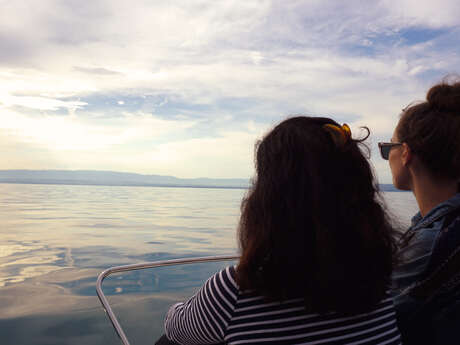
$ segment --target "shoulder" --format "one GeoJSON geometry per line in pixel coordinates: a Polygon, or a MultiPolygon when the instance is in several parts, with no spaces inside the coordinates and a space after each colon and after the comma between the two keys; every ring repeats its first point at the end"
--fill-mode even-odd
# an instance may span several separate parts
{"type": "Polygon", "coordinates": [[[434,291],[436,286],[438,288],[451,280],[451,278],[460,274],[460,214],[456,212],[446,217],[444,224],[438,235],[424,272],[417,283],[412,290],[414,295],[431,295],[434,291]]]}
{"type": "Polygon", "coordinates": [[[440,238],[446,235],[448,230],[450,237],[452,233],[449,229],[458,228],[460,225],[460,207],[456,208],[445,206],[439,210],[443,212],[435,212],[426,216],[417,223],[412,225],[402,236],[399,241],[400,251],[404,262],[405,252],[407,252],[411,254],[416,253],[420,256],[431,252],[440,240],[440,238]]]}
{"type": "Polygon", "coordinates": [[[232,286],[236,289],[239,289],[239,287],[236,281],[236,267],[234,266],[228,266],[223,270],[221,271],[222,277],[222,279],[225,279],[228,284],[232,286]]]}
{"type": "Polygon", "coordinates": [[[236,282],[236,270],[235,266],[228,266],[226,267],[215,274],[214,277],[224,280],[225,280],[225,282],[236,287],[237,288],[238,286],[236,282]]]}
{"type": "Polygon", "coordinates": [[[236,299],[239,292],[239,287],[236,281],[236,271],[235,266],[229,266],[219,271],[209,278],[206,284],[211,286],[215,289],[222,291],[231,295],[232,299],[236,299]]]}

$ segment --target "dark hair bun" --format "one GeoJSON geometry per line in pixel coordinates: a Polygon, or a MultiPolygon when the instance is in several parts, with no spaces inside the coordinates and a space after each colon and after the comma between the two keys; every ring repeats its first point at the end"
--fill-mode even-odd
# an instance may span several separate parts
{"type": "Polygon", "coordinates": [[[460,117],[460,82],[451,85],[444,83],[435,86],[430,89],[427,94],[427,101],[432,108],[442,111],[455,112],[459,112],[460,117]]]}

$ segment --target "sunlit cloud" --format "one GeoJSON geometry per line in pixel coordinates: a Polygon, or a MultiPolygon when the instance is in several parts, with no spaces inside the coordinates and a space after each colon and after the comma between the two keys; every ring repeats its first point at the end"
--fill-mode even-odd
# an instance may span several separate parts
{"type": "Polygon", "coordinates": [[[84,102],[72,101],[67,102],[56,99],[52,99],[43,97],[31,97],[29,96],[19,97],[7,95],[3,97],[2,96],[0,102],[6,107],[20,106],[33,109],[42,110],[57,110],[61,108],[71,109],[74,111],[81,108],[88,103],[84,102]]]}
{"type": "Polygon", "coordinates": [[[27,116],[11,111],[4,111],[0,129],[4,129],[7,134],[14,140],[59,151],[85,150],[94,150],[105,149],[119,145],[134,145],[153,138],[157,140],[174,132],[179,132],[193,125],[193,121],[173,121],[159,119],[147,114],[138,114],[122,113],[121,116],[108,121],[102,118],[85,118],[77,116],[62,116],[43,114],[35,116],[27,116]]]}

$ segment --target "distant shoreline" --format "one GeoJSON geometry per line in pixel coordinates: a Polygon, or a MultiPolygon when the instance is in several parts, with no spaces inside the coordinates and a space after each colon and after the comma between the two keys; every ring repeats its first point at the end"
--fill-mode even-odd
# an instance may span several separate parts
{"type": "Polygon", "coordinates": [[[157,187],[194,188],[208,188],[247,189],[250,184],[250,179],[234,178],[178,178],[174,176],[164,175],[146,175],[134,173],[111,171],[89,170],[0,170],[0,183],[33,184],[70,185],[132,186],[157,187]]]}
{"type": "Polygon", "coordinates": [[[0,184],[19,184],[42,185],[60,185],[83,186],[106,186],[129,187],[154,187],[177,188],[192,188],[215,189],[247,189],[250,187],[238,186],[224,186],[202,185],[180,185],[170,184],[172,185],[164,184],[145,184],[113,183],[80,182],[78,181],[66,182],[54,181],[50,182],[44,181],[21,181],[17,180],[11,181],[0,179],[0,184]]]}

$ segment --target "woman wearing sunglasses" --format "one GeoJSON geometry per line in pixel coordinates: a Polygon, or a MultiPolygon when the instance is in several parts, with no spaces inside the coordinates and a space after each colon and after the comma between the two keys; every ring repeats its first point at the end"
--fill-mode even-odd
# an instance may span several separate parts
{"type": "Polygon", "coordinates": [[[446,81],[431,88],[427,94],[426,101],[412,105],[404,110],[390,142],[378,144],[382,158],[389,161],[394,186],[399,189],[413,191],[420,210],[413,218],[411,227],[400,238],[399,263],[393,274],[395,303],[398,314],[398,321],[406,344],[458,344],[460,337],[460,254],[460,195],[459,191],[460,171],[460,82],[450,83],[446,81]]]}
{"type": "Polygon", "coordinates": [[[375,181],[368,161],[360,149],[363,140],[353,139],[349,127],[327,118],[293,117],[282,122],[266,135],[256,148],[256,177],[242,204],[238,236],[241,253],[239,265],[229,267],[212,276],[190,300],[171,306],[165,321],[166,336],[157,344],[161,344],[168,339],[181,344],[210,344],[223,342],[233,344],[401,344],[392,300],[388,295],[396,248],[392,227],[378,199],[375,181]]]}

